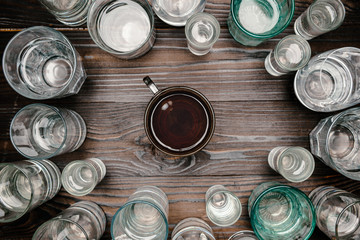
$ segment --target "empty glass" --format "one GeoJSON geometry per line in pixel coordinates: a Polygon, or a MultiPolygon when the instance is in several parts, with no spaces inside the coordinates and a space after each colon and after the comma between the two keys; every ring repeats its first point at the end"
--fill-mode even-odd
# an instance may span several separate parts
{"type": "Polygon", "coordinates": [[[16,92],[25,97],[38,100],[54,98],[59,98],[78,93],[86,77],[86,74],[83,67],[80,56],[67,38],[61,33],[51,28],[42,26],[37,26],[25,29],[14,36],[7,45],[3,55],[2,64],[5,77],[10,85],[16,92]]]}
{"type": "Polygon", "coordinates": [[[294,26],[295,33],[305,39],[309,40],[320,35],[330,31],[334,30],[339,27],[342,23],[345,17],[345,8],[341,1],[342,0],[315,0],[296,20],[294,26]]]}
{"type": "Polygon", "coordinates": [[[59,21],[66,25],[73,26],[80,26],[86,22],[88,10],[92,1],[93,0],[39,0],[39,2],[45,6],[49,12],[53,14],[56,18],[59,21]]]}
{"type": "Polygon", "coordinates": [[[154,186],[145,186],[139,188],[131,195],[127,201],[115,214],[112,220],[111,227],[111,235],[113,240],[139,240],[143,239],[150,240],[166,240],[168,236],[168,200],[166,194],[160,189],[154,186]]]}
{"type": "Polygon", "coordinates": [[[106,218],[104,213],[102,209],[96,204],[92,202],[86,201],[81,201],[72,205],[61,213],[56,217],[46,222],[39,227],[33,236],[33,240],[80,240],[99,240],[103,234],[105,230],[106,224],[106,218]]]}
{"type": "Polygon", "coordinates": [[[89,159],[73,161],[66,165],[62,172],[61,179],[62,184],[65,190],[69,193],[75,196],[82,196],[86,195],[92,191],[96,186],[100,182],[101,182],[104,177],[106,173],[106,168],[104,163],[100,159],[96,158],[87,158],[89,159]]]}
{"type": "Polygon", "coordinates": [[[155,39],[154,16],[150,5],[147,0],[114,0],[110,1],[106,0],[98,0],[93,2],[90,8],[87,23],[90,35],[94,42],[102,49],[112,54],[117,57],[124,59],[130,59],[138,57],[149,51],[153,46],[155,39]]]}
{"type": "Polygon", "coordinates": [[[214,185],[208,189],[205,196],[206,206],[206,213],[209,219],[215,224],[222,227],[229,226],[233,224],[240,218],[242,210],[241,203],[237,196],[231,192],[221,185],[214,185]]]}
{"type": "Polygon", "coordinates": [[[237,232],[231,236],[228,240],[258,240],[258,239],[254,233],[253,231],[245,230],[243,231],[241,231],[237,232]]]}
{"type": "Polygon", "coordinates": [[[360,102],[360,93],[359,89],[360,73],[360,49],[352,47],[347,47],[338,49],[331,50],[315,56],[310,60],[306,66],[298,71],[295,77],[294,85],[294,89],[297,97],[304,106],[314,111],[323,112],[328,112],[340,110],[354,105],[360,102]]]}
{"type": "Polygon", "coordinates": [[[203,11],[205,7],[206,0],[190,0],[192,1],[186,0],[150,0],[154,11],[159,18],[166,23],[173,26],[184,26],[188,18],[195,14],[203,11]]]}
{"type": "Polygon", "coordinates": [[[12,222],[18,219],[28,212],[53,198],[59,191],[61,187],[60,176],[60,171],[55,164],[48,160],[34,161],[25,160],[12,163],[0,163],[0,223],[12,222]]]}
{"type": "Polygon", "coordinates": [[[252,227],[256,235],[260,239],[274,240],[285,239],[297,239],[308,240],[314,230],[316,223],[316,218],[313,205],[308,197],[303,192],[296,188],[275,182],[267,182],[261,184],[256,188],[253,191],[248,201],[248,209],[252,227]]]}
{"type": "Polygon", "coordinates": [[[212,15],[207,13],[197,13],[192,16],[187,20],[185,28],[185,33],[187,40],[188,47],[191,52],[196,55],[204,55],[208,53],[211,49],[214,43],[218,40],[220,33],[220,25],[216,18],[212,15]]]}
{"type": "Polygon", "coordinates": [[[315,162],[313,156],[309,151],[304,148],[300,147],[276,147],[271,150],[268,156],[268,162],[271,168],[280,174],[286,179],[291,182],[302,182],[309,178],[312,174],[314,170],[315,166],[315,162]]]}
{"type": "Polygon", "coordinates": [[[175,227],[172,233],[171,239],[174,240],[215,240],[212,229],[211,228],[206,222],[201,219],[197,218],[186,218],[179,222],[175,227]]]}
{"type": "Polygon", "coordinates": [[[274,50],[271,51],[265,60],[265,67],[268,73],[274,76],[280,76],[292,71],[295,71],[305,66],[309,60],[311,56],[311,48],[309,44],[306,40],[299,36],[295,35],[288,35],[279,41],[274,50]]]}
{"type": "Polygon", "coordinates": [[[347,177],[356,180],[360,181],[360,141],[360,108],[352,108],[335,115],[322,119],[314,129],[310,132],[310,142],[311,152],[327,165],[347,177]]]}
{"type": "Polygon", "coordinates": [[[43,104],[31,104],[24,107],[18,111],[12,120],[10,127],[10,138],[12,143],[18,152],[27,158],[32,159],[46,159],[61,154],[74,151],[80,147],[84,141],[86,136],[86,126],[84,121],[79,114],[71,110],[51,106],[43,104]]]}
{"type": "Polygon", "coordinates": [[[230,33],[235,40],[243,45],[252,46],[256,46],[264,41],[277,35],[283,31],[289,24],[294,14],[295,4],[294,0],[231,0],[230,13],[227,22],[230,33]]]}
{"type": "Polygon", "coordinates": [[[342,240],[355,240],[359,239],[360,233],[360,198],[352,193],[330,186],[320,186],[312,191],[309,196],[313,203],[315,208],[317,218],[316,221],[318,228],[331,239],[342,240]]]}

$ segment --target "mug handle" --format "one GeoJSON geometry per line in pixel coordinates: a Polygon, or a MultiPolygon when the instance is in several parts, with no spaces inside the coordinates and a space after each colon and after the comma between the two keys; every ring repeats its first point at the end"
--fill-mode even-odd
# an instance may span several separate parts
{"type": "Polygon", "coordinates": [[[158,92],[159,92],[159,90],[155,84],[151,79],[149,76],[147,76],[143,78],[144,83],[145,83],[152,93],[155,94],[158,92]]]}

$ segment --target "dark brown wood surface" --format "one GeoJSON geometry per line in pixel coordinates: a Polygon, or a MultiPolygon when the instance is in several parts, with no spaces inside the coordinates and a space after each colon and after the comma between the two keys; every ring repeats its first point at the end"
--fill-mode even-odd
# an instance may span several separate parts
{"type": "MultiPolygon", "coordinates": [[[[264,58],[282,37],[293,33],[294,20],[311,4],[312,0],[297,0],[294,18],[288,28],[282,33],[257,47],[246,47],[234,42],[228,31],[226,21],[229,11],[230,0],[208,0],[205,11],[214,15],[220,21],[221,31],[219,40],[209,54],[199,57],[193,55],[187,50],[184,29],[170,26],[156,18],[157,39],[152,50],[141,58],[126,61],[115,58],[98,48],[91,39],[85,26],[78,28],[70,28],[58,22],[36,0],[0,0],[0,49],[1,55],[11,37],[24,28],[37,25],[51,26],[63,32],[71,41],[82,57],[88,77],[78,95],[58,100],[48,100],[42,102],[75,110],[86,120],[88,132],[86,140],[80,150],[51,159],[62,169],[71,160],[97,157],[103,160],[107,167],[107,175],[94,191],[85,197],[73,197],[63,190],[52,200],[13,223],[0,225],[0,239],[30,239],[38,226],[76,201],[89,200],[96,202],[105,210],[108,221],[106,231],[102,239],[110,239],[110,223],[113,215],[135,189],[144,185],[157,185],[167,193],[170,204],[169,222],[171,231],[177,222],[187,217],[200,217],[212,225],[216,239],[226,239],[234,232],[251,228],[247,210],[247,200],[253,189],[262,182],[273,180],[288,183],[267,165],[267,154],[275,146],[301,146],[309,149],[308,135],[320,119],[331,114],[311,112],[299,103],[293,91],[293,74],[280,77],[272,77],[264,70],[264,58]],[[186,85],[197,89],[206,95],[212,103],[215,110],[217,123],[214,136],[206,148],[194,156],[183,158],[168,157],[153,148],[143,130],[143,114],[147,103],[153,96],[141,80],[146,75],[150,75],[160,88],[177,85],[186,85]],[[231,227],[223,228],[214,226],[206,217],[204,198],[206,190],[214,184],[223,184],[239,196],[244,210],[239,221],[231,227]]],[[[360,47],[360,2],[356,0],[343,0],[347,13],[344,23],[340,28],[310,41],[313,55],[332,49],[347,46],[360,47]]],[[[21,107],[34,102],[15,93],[7,83],[1,70],[0,75],[0,162],[9,162],[23,159],[15,150],[9,139],[9,127],[11,119],[21,107]]],[[[293,185],[308,193],[317,186],[327,184],[360,194],[360,183],[342,176],[317,160],[315,172],[311,178],[303,183],[293,185]]],[[[317,228],[311,240],[327,239],[317,228]]]]}

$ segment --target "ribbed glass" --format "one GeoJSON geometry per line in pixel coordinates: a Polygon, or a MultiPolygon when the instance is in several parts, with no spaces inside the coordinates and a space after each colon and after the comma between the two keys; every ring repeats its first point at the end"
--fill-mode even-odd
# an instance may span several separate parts
{"type": "Polygon", "coordinates": [[[175,227],[172,233],[171,239],[174,240],[215,240],[212,229],[211,228],[206,222],[201,219],[197,218],[186,218],[179,222],[175,227]]]}

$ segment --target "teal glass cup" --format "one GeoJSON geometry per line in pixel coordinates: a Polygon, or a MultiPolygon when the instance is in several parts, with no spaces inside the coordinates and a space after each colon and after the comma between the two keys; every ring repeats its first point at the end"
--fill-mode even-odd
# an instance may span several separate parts
{"type": "Polygon", "coordinates": [[[240,43],[247,46],[256,46],[264,41],[277,35],[283,31],[289,24],[294,14],[295,4],[294,0],[231,0],[230,13],[227,22],[230,33],[235,40],[240,43]]]}
{"type": "Polygon", "coordinates": [[[276,182],[267,182],[261,184],[256,188],[253,191],[248,201],[248,209],[252,227],[257,237],[261,240],[297,239],[305,240],[310,238],[316,225],[316,217],[314,208],[312,203],[305,193],[296,188],[276,182]]]}

